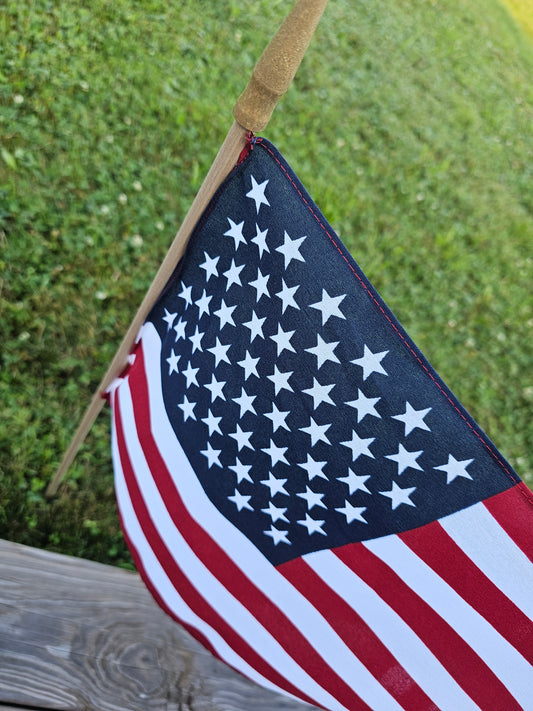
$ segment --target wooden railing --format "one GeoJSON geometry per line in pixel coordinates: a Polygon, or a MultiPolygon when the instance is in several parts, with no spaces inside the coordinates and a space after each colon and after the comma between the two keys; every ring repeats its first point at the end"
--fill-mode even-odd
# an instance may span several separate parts
{"type": "Polygon", "coordinates": [[[137,574],[97,563],[30,548],[0,540],[0,709],[53,709],[59,711],[115,710],[202,711],[302,711],[311,707],[259,687],[217,660],[157,606],[137,574]]]}

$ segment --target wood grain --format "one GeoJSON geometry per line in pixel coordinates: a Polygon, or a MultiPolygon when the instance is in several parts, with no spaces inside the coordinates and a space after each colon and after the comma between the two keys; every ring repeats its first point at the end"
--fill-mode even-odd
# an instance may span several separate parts
{"type": "Polygon", "coordinates": [[[155,603],[137,574],[92,562],[38,550],[0,540],[0,708],[57,709],[62,711],[96,709],[102,711],[154,709],[172,711],[259,711],[304,711],[311,707],[259,687],[214,658],[184,630],[164,614],[155,603]]]}

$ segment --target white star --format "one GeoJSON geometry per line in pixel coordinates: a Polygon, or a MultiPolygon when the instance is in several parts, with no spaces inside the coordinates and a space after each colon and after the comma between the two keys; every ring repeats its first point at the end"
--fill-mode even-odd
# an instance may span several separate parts
{"type": "Polygon", "coordinates": [[[205,270],[206,274],[206,281],[209,281],[210,277],[213,276],[218,277],[218,272],[217,265],[220,258],[221,257],[217,256],[212,259],[205,250],[204,255],[205,259],[204,263],[198,265],[205,270]]]}
{"type": "Polygon", "coordinates": [[[368,438],[364,439],[359,437],[355,431],[353,432],[351,441],[340,442],[344,446],[346,446],[352,450],[353,461],[356,461],[359,456],[364,455],[374,459],[375,457],[370,451],[369,446],[376,438],[368,438]]]}
{"type": "Polygon", "coordinates": [[[199,307],[199,319],[205,312],[208,316],[210,313],[209,308],[209,304],[213,296],[207,296],[205,288],[203,291],[202,297],[194,303],[199,307]]]}
{"type": "Polygon", "coordinates": [[[232,315],[233,311],[238,307],[234,306],[227,306],[224,300],[222,298],[220,309],[214,312],[214,315],[218,317],[220,321],[220,330],[227,324],[235,327],[235,324],[232,315]]]}
{"type": "Polygon", "coordinates": [[[346,404],[357,409],[357,421],[358,423],[362,421],[367,414],[381,419],[381,418],[374,405],[381,399],[380,397],[374,398],[367,398],[362,391],[358,388],[358,396],[357,400],[346,402],[346,404]]]}
{"type": "Polygon", "coordinates": [[[269,275],[263,275],[259,268],[257,278],[257,279],[248,283],[252,286],[257,290],[256,299],[258,303],[262,296],[270,297],[267,285],[269,279],[269,275]]]}
{"type": "Polygon", "coordinates": [[[339,359],[334,355],[334,351],[339,342],[326,343],[318,333],[317,336],[317,345],[312,348],[304,349],[317,357],[317,368],[320,368],[326,361],[330,360],[335,363],[340,363],[339,359]]]}
{"type": "Polygon", "coordinates": [[[252,402],[256,399],[256,395],[249,396],[245,391],[244,387],[242,387],[240,397],[232,399],[239,405],[240,409],[240,417],[242,418],[245,413],[249,411],[253,414],[257,414],[255,410],[252,405],[252,402]]]}
{"type": "Polygon", "coordinates": [[[184,299],[187,306],[188,305],[192,305],[192,286],[187,287],[181,282],[182,291],[181,292],[178,296],[184,299]]]}
{"type": "Polygon", "coordinates": [[[274,374],[266,377],[273,381],[275,386],[275,394],[277,395],[281,389],[285,389],[293,393],[293,388],[288,385],[288,381],[291,375],[292,376],[294,371],[280,372],[278,368],[276,364],[274,367],[274,374]]]}
{"type": "Polygon", "coordinates": [[[287,508],[276,507],[271,500],[268,506],[269,507],[261,509],[262,512],[270,516],[273,524],[274,523],[279,520],[290,522],[285,515],[287,508]]]}
{"type": "Polygon", "coordinates": [[[241,287],[242,285],[240,278],[240,273],[245,265],[237,266],[234,259],[232,259],[232,263],[229,269],[223,273],[227,280],[226,291],[228,291],[232,284],[236,284],[241,287]]]}
{"type": "Polygon", "coordinates": [[[268,480],[261,480],[261,484],[269,487],[270,491],[270,497],[273,498],[277,494],[283,494],[288,496],[289,494],[284,486],[288,479],[279,479],[275,477],[270,471],[268,480]]]}
{"type": "Polygon", "coordinates": [[[258,213],[261,205],[264,204],[267,206],[271,206],[268,200],[265,195],[265,190],[267,185],[269,181],[267,179],[261,183],[257,183],[254,177],[255,176],[251,176],[252,185],[252,189],[245,196],[255,201],[257,213],[258,213]]]}
{"type": "Polygon", "coordinates": [[[249,352],[247,351],[244,359],[236,363],[243,368],[245,372],[244,378],[247,379],[252,375],[259,377],[257,370],[257,364],[261,358],[253,358],[249,352]]]}
{"type": "Polygon", "coordinates": [[[194,408],[197,403],[189,401],[186,395],[182,403],[177,406],[182,410],[184,418],[184,422],[190,418],[196,421],[196,417],[194,414],[194,408]]]}
{"type": "Polygon", "coordinates": [[[392,488],[388,491],[380,491],[379,493],[391,499],[392,509],[395,510],[399,505],[404,504],[415,507],[416,506],[409,498],[416,489],[416,487],[401,488],[394,482],[392,482],[392,488]]]}
{"type": "Polygon", "coordinates": [[[199,332],[198,326],[196,326],[195,332],[189,339],[193,345],[192,352],[193,354],[197,350],[202,351],[201,342],[202,339],[205,334],[204,332],[199,332]]]}
{"type": "Polygon", "coordinates": [[[455,459],[453,455],[449,454],[447,463],[433,468],[447,473],[447,484],[451,483],[458,476],[472,480],[472,476],[466,471],[466,467],[474,461],[474,459],[463,460],[461,461],[455,459]]]}
{"type": "Polygon", "coordinates": [[[208,411],[208,415],[206,418],[202,418],[202,422],[203,422],[208,426],[209,430],[209,437],[215,432],[222,434],[219,424],[222,418],[223,417],[217,417],[212,414],[210,409],[208,411]]]}
{"type": "Polygon", "coordinates": [[[330,442],[325,435],[325,433],[329,428],[332,424],[327,424],[321,425],[317,424],[311,417],[310,420],[310,426],[303,428],[298,428],[302,431],[310,435],[311,439],[311,446],[314,446],[317,442],[322,441],[326,443],[326,444],[330,444],[330,442]]]}
{"type": "Polygon", "coordinates": [[[298,463],[297,465],[307,471],[310,482],[315,476],[326,479],[327,481],[328,477],[324,474],[323,470],[324,466],[328,463],[325,461],[316,461],[307,453],[307,461],[304,463],[298,463]]]}
{"type": "Polygon", "coordinates": [[[263,532],[268,536],[272,538],[274,543],[276,546],[281,542],[286,543],[290,546],[290,542],[288,539],[288,531],[284,530],[277,530],[272,523],[270,530],[263,532]]]}
{"type": "Polygon", "coordinates": [[[286,447],[280,447],[276,446],[272,439],[270,441],[270,448],[262,448],[261,450],[270,456],[271,460],[271,467],[275,466],[279,462],[289,464],[284,455],[288,448],[286,447]]]}
{"type": "Polygon", "coordinates": [[[236,440],[239,452],[243,447],[247,447],[253,450],[253,448],[249,440],[253,433],[252,431],[248,432],[244,432],[237,422],[235,433],[229,433],[229,436],[236,440]]]}
{"type": "Polygon", "coordinates": [[[217,367],[222,360],[230,364],[231,364],[227,354],[228,349],[229,349],[231,344],[225,345],[221,344],[219,339],[217,336],[216,340],[216,344],[214,347],[207,349],[210,352],[215,356],[215,367],[217,367]]]}
{"type": "Polygon", "coordinates": [[[402,474],[407,468],[412,468],[416,470],[422,471],[422,467],[419,466],[416,460],[423,452],[423,450],[417,451],[409,451],[404,448],[402,444],[399,444],[398,454],[385,455],[387,458],[397,462],[398,468],[398,475],[402,474]]]}
{"type": "Polygon", "coordinates": [[[322,402],[334,405],[334,403],[329,396],[329,393],[336,384],[326,385],[321,385],[316,378],[313,378],[313,387],[302,391],[310,395],[313,399],[313,406],[315,410],[322,402]]]}
{"type": "Polygon", "coordinates": [[[169,374],[170,376],[172,372],[180,373],[178,369],[177,364],[180,359],[180,355],[176,355],[173,348],[172,348],[170,357],[166,359],[166,361],[169,365],[169,369],[168,376],[169,374]]]}
{"type": "Polygon", "coordinates": [[[273,408],[271,413],[264,413],[266,417],[272,421],[273,425],[273,432],[275,432],[281,427],[289,431],[291,431],[285,421],[287,417],[290,413],[290,411],[281,412],[273,402],[271,407],[273,408]]]}
{"type": "Polygon", "coordinates": [[[201,454],[207,457],[208,463],[209,468],[214,465],[221,467],[222,466],[219,460],[219,457],[221,453],[221,450],[217,450],[213,449],[210,443],[208,441],[206,450],[201,450],[201,454]]]}
{"type": "Polygon", "coordinates": [[[356,507],[351,504],[348,500],[345,500],[345,506],[341,508],[335,508],[335,512],[336,511],[342,514],[346,517],[346,523],[349,524],[355,520],[366,524],[367,522],[362,514],[366,511],[366,507],[356,507]]]}
{"type": "Polygon", "coordinates": [[[342,481],[348,486],[349,490],[349,494],[351,495],[357,491],[362,491],[366,493],[371,494],[371,493],[364,483],[370,478],[370,475],[358,475],[353,472],[350,468],[347,477],[337,477],[338,481],[342,481]]]}
{"type": "Polygon", "coordinates": [[[256,222],[256,236],[252,238],[251,242],[253,242],[258,246],[260,259],[261,259],[264,251],[271,253],[266,243],[266,237],[268,232],[268,228],[263,231],[262,232],[256,222]]]}
{"type": "Polygon", "coordinates": [[[306,490],[305,493],[297,493],[296,495],[301,498],[305,499],[307,503],[308,510],[311,510],[314,506],[318,506],[323,508],[327,508],[325,504],[321,501],[325,494],[312,491],[309,486],[306,486],[306,490]]]}
{"type": "Polygon", "coordinates": [[[264,338],[262,327],[266,317],[262,318],[258,317],[255,312],[252,312],[252,319],[248,322],[243,323],[243,325],[251,330],[250,338],[251,344],[256,337],[264,338]]]}
{"type": "Polygon", "coordinates": [[[432,407],[420,410],[415,410],[407,400],[406,402],[406,410],[404,414],[400,414],[392,417],[400,421],[404,422],[405,428],[405,436],[409,435],[414,429],[418,428],[427,431],[431,431],[428,425],[424,421],[424,417],[429,413],[432,407]]]}
{"type": "Polygon", "coordinates": [[[325,524],[325,520],[314,520],[307,512],[304,520],[300,520],[296,521],[301,525],[306,527],[309,535],[315,533],[319,533],[323,535],[328,535],[322,530],[322,526],[325,524]]]}
{"type": "Polygon", "coordinates": [[[294,295],[300,286],[298,285],[291,287],[287,287],[285,283],[284,279],[282,279],[282,290],[275,295],[282,300],[282,313],[284,313],[287,308],[291,306],[299,310],[300,308],[295,300],[294,295]]]}
{"type": "Polygon", "coordinates": [[[298,261],[306,262],[305,260],[299,251],[300,245],[306,238],[306,236],[292,240],[286,231],[284,231],[284,244],[276,248],[276,250],[284,255],[285,268],[287,268],[293,258],[298,261]]]}
{"type": "Polygon", "coordinates": [[[230,465],[228,468],[234,471],[237,477],[237,483],[240,484],[244,480],[254,483],[249,473],[251,465],[243,465],[237,457],[235,465],[230,465]]]}
{"type": "Polygon", "coordinates": [[[248,509],[253,511],[253,507],[251,506],[249,502],[251,495],[244,495],[240,493],[236,488],[233,495],[226,497],[236,505],[239,512],[244,508],[248,509]]]}
{"type": "Polygon", "coordinates": [[[193,384],[198,386],[197,377],[197,373],[200,368],[193,368],[190,362],[185,370],[183,370],[182,373],[186,377],[187,381],[186,387],[189,388],[193,384]]]}
{"type": "Polygon", "coordinates": [[[167,324],[167,331],[170,330],[177,315],[177,313],[170,313],[165,307],[165,315],[163,319],[167,324]]]}
{"type": "Polygon", "coordinates": [[[179,321],[178,322],[174,327],[175,333],[176,331],[176,336],[175,340],[177,341],[181,339],[185,339],[185,330],[187,323],[180,317],[179,321]]]}
{"type": "Polygon", "coordinates": [[[230,224],[230,228],[224,234],[224,236],[233,237],[235,244],[235,249],[236,251],[241,243],[246,243],[243,235],[243,231],[244,221],[243,221],[237,225],[231,218],[227,218],[230,224]]]}
{"type": "Polygon", "coordinates": [[[363,369],[363,380],[365,380],[374,372],[387,375],[387,373],[381,364],[381,360],[386,356],[389,350],[377,353],[372,353],[366,344],[364,346],[364,353],[363,357],[351,361],[351,363],[361,366],[363,369]]]}
{"type": "Polygon", "coordinates": [[[326,323],[330,317],[335,316],[344,319],[346,318],[340,310],[339,305],[346,296],[345,294],[339,296],[331,297],[324,288],[322,291],[322,301],[310,305],[310,307],[321,311],[322,315],[322,326],[326,323]]]}
{"type": "Polygon", "coordinates": [[[223,389],[227,381],[218,381],[212,373],[212,380],[210,384],[206,383],[204,387],[211,391],[211,402],[214,402],[217,398],[221,398],[224,402],[226,399],[223,394],[223,389]]]}
{"type": "Polygon", "coordinates": [[[281,324],[278,324],[278,333],[269,337],[276,342],[277,346],[277,355],[279,356],[284,350],[288,350],[292,352],[296,352],[292,345],[290,344],[290,340],[293,335],[296,331],[290,331],[284,332],[281,327],[281,324]]]}

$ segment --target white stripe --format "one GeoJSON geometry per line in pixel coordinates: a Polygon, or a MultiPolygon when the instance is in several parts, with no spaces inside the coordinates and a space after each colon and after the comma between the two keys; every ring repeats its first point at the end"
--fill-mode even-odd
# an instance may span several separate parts
{"type": "Polygon", "coordinates": [[[143,327],[142,341],[147,367],[146,372],[150,394],[153,436],[186,506],[193,517],[209,530],[210,535],[243,572],[291,621],[334,671],[372,708],[382,711],[400,711],[401,707],[357,659],[335,632],[307,599],[296,590],[237,528],[224,517],[206,496],[191,466],[178,468],[175,462],[178,443],[165,411],[161,390],[160,357],[160,339],[153,325],[148,323],[143,327]]]}
{"type": "Polygon", "coordinates": [[[318,575],[354,609],[395,657],[405,670],[442,711],[479,711],[479,707],[475,704],[410,627],[379,595],[336,556],[329,551],[319,551],[302,556],[318,575]]]}
{"type": "Polygon", "coordinates": [[[394,535],[385,537],[372,541],[367,541],[363,544],[388,565],[457,632],[493,671],[519,703],[526,708],[531,706],[533,683],[533,667],[480,615],[467,603],[443,580],[399,539],[394,535]]]}
{"type": "Polygon", "coordinates": [[[527,557],[494,518],[481,502],[473,506],[439,520],[441,525],[479,569],[516,605],[531,619],[533,619],[533,566],[527,557]]]}
{"type": "MultiPolygon", "coordinates": [[[[338,704],[307,674],[256,619],[210,572],[190,548],[173,522],[154,482],[137,435],[130,389],[124,386],[119,391],[120,407],[126,444],[144,501],[149,511],[150,518],[167,547],[169,552],[191,583],[211,606],[253,649],[285,678],[323,704],[328,704],[332,707],[339,708],[338,704]]],[[[189,465],[182,450],[176,450],[176,465],[181,471],[189,465]]]]}
{"type": "Polygon", "coordinates": [[[144,534],[137,519],[130,499],[121,464],[116,437],[115,427],[113,422],[112,439],[112,449],[115,479],[115,486],[117,501],[123,525],[130,540],[142,561],[146,575],[174,615],[185,623],[195,628],[207,638],[220,656],[231,666],[258,683],[279,693],[280,689],[259,673],[238,655],[234,651],[219,634],[194,613],[185,601],[181,597],[165,573],[144,534]]]}

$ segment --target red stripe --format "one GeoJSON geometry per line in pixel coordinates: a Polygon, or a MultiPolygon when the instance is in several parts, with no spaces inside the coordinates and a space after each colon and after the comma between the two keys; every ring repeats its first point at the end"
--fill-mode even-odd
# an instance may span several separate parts
{"type": "Polygon", "coordinates": [[[486,507],[499,524],[507,533],[528,558],[533,562],[533,494],[523,481],[506,491],[492,497],[483,502],[486,507]]]}
{"type": "MultiPolygon", "coordinates": [[[[129,550],[132,556],[135,566],[148,590],[157,603],[167,615],[180,624],[193,637],[212,654],[217,658],[223,661],[217,651],[212,645],[209,639],[201,632],[174,613],[168,606],[152,583],[146,570],[141,557],[126,528],[126,524],[119,505],[118,511],[119,519],[123,534],[129,550]]],[[[125,461],[131,469],[131,461],[125,446],[120,454],[121,466],[125,461]]],[[[115,392],[109,394],[109,403],[115,414],[116,389],[115,392]]],[[[122,442],[124,443],[122,423],[120,422],[122,442]]],[[[115,415],[115,428],[116,426],[116,413],[115,415]]]]}
{"type": "MultiPolygon", "coordinates": [[[[183,600],[197,615],[219,633],[232,649],[265,677],[282,689],[310,703],[314,702],[304,695],[273,668],[217,613],[188,579],[176,562],[158,532],[151,519],[136,479],[125,441],[120,408],[120,393],[115,395],[115,422],[118,448],[124,475],[135,514],[152,549],[169,578],[183,600]]],[[[156,599],[158,603],[161,598],[158,594],[156,599]]],[[[211,643],[207,648],[212,649],[211,643]]],[[[165,603],[165,609],[169,608],[165,603]]]]}
{"type": "MultiPolygon", "coordinates": [[[[367,707],[345,681],[332,669],[283,612],[258,588],[245,576],[243,572],[198,523],[190,515],[175,487],[150,430],[150,403],[145,373],[144,353],[142,347],[137,353],[135,365],[130,373],[129,380],[139,440],[156,485],[174,523],[191,548],[211,572],[232,595],[248,608],[251,613],[272,635],[297,664],[343,705],[351,709],[363,709],[367,707]]],[[[316,705],[298,690],[291,690],[294,694],[316,705]]],[[[265,677],[269,675],[254,664],[265,677]]],[[[150,541],[152,535],[144,533],[150,541]]]]}
{"type": "Polygon", "coordinates": [[[391,694],[406,711],[438,711],[434,703],[418,685],[360,616],[347,604],[345,600],[326,584],[322,578],[300,557],[278,566],[278,570],[315,606],[354,654],[387,691],[391,694]]]}
{"type": "Polygon", "coordinates": [[[428,565],[444,580],[474,609],[482,616],[531,663],[533,663],[533,626],[528,618],[468,557],[437,521],[423,527],[401,534],[400,538],[428,565]]]}
{"type": "Polygon", "coordinates": [[[411,628],[447,670],[465,692],[483,709],[505,709],[509,711],[521,708],[502,683],[461,637],[387,565],[362,544],[350,544],[335,550],[336,555],[375,591],[411,628]]]}
{"type": "MultiPolygon", "coordinates": [[[[200,631],[181,618],[172,611],[154,586],[146,570],[141,557],[126,528],[126,523],[119,505],[119,518],[123,534],[133,559],[135,566],[147,588],[158,604],[164,611],[168,615],[186,629],[196,640],[213,654],[214,656],[223,661],[217,651],[212,645],[209,639],[200,631]]],[[[131,469],[131,461],[124,442],[122,423],[120,422],[122,442],[124,447],[120,453],[121,467],[125,464],[131,469]]],[[[115,401],[115,394],[110,394],[110,404],[115,415],[116,422],[115,401]]]]}
{"type": "Polygon", "coordinates": [[[125,522],[119,510],[119,517],[123,534],[133,559],[135,566],[148,590],[156,602],[163,610],[167,615],[177,622],[193,637],[214,656],[220,660],[224,661],[217,651],[212,645],[209,639],[205,636],[197,629],[185,621],[171,610],[152,583],[140,556],[126,529],[125,522]]]}

